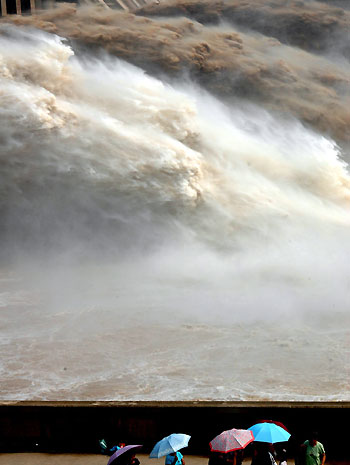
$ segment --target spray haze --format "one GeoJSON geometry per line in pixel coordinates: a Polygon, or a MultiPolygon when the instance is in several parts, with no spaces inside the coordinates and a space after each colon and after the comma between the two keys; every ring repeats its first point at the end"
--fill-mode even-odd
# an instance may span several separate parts
{"type": "MultiPolygon", "coordinates": [[[[8,18],[0,27],[1,250],[2,265],[0,302],[3,316],[2,398],[79,399],[190,399],[202,398],[247,399],[349,399],[343,370],[349,370],[347,337],[349,282],[350,177],[346,166],[349,122],[348,61],[343,47],[336,56],[328,54],[327,48],[302,47],[264,29],[240,30],[227,12],[231,2],[170,2],[160,8],[158,17],[151,17],[153,9],[137,11],[137,15],[67,5],[30,17],[8,18]],[[315,376],[305,384],[301,382],[311,369],[315,376]],[[215,9],[216,21],[206,19],[215,9]],[[279,385],[270,384],[278,375],[279,385]]],[[[304,2],[317,19],[332,11],[328,5],[304,2]]],[[[332,40],[333,51],[343,30],[340,24],[332,40]]],[[[268,13],[276,15],[283,2],[274,2],[268,13]]],[[[347,25],[347,11],[337,15],[347,25]]]]}

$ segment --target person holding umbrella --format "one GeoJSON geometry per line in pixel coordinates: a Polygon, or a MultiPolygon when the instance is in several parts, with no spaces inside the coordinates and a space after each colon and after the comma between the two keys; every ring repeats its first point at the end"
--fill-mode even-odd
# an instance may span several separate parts
{"type": "Polygon", "coordinates": [[[180,454],[182,453],[178,451],[176,452],[171,453],[165,456],[165,465],[185,465],[185,462],[182,454],[180,454]]]}
{"type": "Polygon", "coordinates": [[[241,465],[243,458],[243,454],[242,452],[245,447],[254,440],[254,436],[251,431],[239,429],[233,429],[224,431],[213,439],[210,443],[211,455],[208,465],[241,465]]]}
{"type": "Polygon", "coordinates": [[[140,465],[140,462],[136,457],[134,452],[131,456],[130,460],[129,460],[127,465],[140,465]]]}
{"type": "Polygon", "coordinates": [[[274,451],[273,444],[263,443],[264,442],[259,442],[255,444],[255,448],[254,453],[252,460],[251,465],[277,465],[274,455],[274,451]]]}
{"type": "Polygon", "coordinates": [[[111,465],[113,462],[113,465],[140,465],[140,464],[139,460],[135,457],[135,452],[143,447],[141,446],[143,445],[127,445],[126,447],[120,448],[115,452],[113,454],[110,458],[107,464],[107,465],[111,465]]]}
{"type": "Polygon", "coordinates": [[[208,465],[227,465],[227,461],[223,453],[211,451],[210,454],[209,460],[208,461],[208,465]]]}
{"type": "Polygon", "coordinates": [[[291,435],[286,429],[272,422],[265,421],[254,425],[247,429],[253,432],[256,445],[255,453],[252,461],[252,465],[277,465],[274,455],[274,450],[273,443],[279,443],[288,441],[291,435]]]}
{"type": "Polygon", "coordinates": [[[287,450],[285,448],[281,448],[283,449],[278,453],[279,465],[288,465],[287,462],[287,450]]]}
{"type": "Polygon", "coordinates": [[[186,434],[178,433],[174,433],[170,435],[157,442],[150,454],[149,458],[159,458],[166,455],[165,461],[165,465],[185,465],[185,460],[184,462],[183,455],[178,451],[181,449],[188,446],[188,443],[191,436],[186,434]]]}
{"type": "Polygon", "coordinates": [[[230,452],[227,453],[227,459],[226,461],[227,465],[242,465],[244,456],[243,453],[243,449],[239,449],[241,450],[237,450],[230,452]]]}

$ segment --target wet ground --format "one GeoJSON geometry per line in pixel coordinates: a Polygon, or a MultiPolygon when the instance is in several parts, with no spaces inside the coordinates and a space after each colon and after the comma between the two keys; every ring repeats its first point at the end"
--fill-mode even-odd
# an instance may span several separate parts
{"type": "MultiPolygon", "coordinates": [[[[15,453],[13,454],[0,454],[0,464],[3,465],[107,465],[108,457],[102,455],[88,454],[53,454],[31,453],[15,453]]],[[[192,456],[185,456],[186,465],[207,465],[208,458],[204,456],[192,456]]],[[[163,465],[164,461],[163,459],[155,460],[150,460],[146,454],[139,454],[138,457],[140,459],[141,465],[163,465]]],[[[247,460],[243,463],[246,465],[250,464],[250,460],[247,460]]],[[[295,461],[289,461],[288,464],[293,465],[295,461]]]]}

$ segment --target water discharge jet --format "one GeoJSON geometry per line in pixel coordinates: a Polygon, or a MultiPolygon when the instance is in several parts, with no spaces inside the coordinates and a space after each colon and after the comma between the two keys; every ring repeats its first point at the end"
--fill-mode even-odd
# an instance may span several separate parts
{"type": "Polygon", "coordinates": [[[1,301],[4,319],[2,346],[2,397],[9,399],[27,398],[56,399],[183,399],[206,398],[239,399],[349,399],[343,371],[348,369],[347,352],[348,292],[349,174],[336,143],[287,116],[282,119],[253,104],[224,104],[194,84],[179,82],[173,85],[147,75],[141,69],[111,57],[77,57],[63,39],[47,33],[7,26],[1,34],[1,151],[2,282],[1,301]]]}
{"type": "MultiPolygon", "coordinates": [[[[285,44],[268,35],[264,36],[254,31],[242,31],[240,27],[227,21],[214,26],[203,24],[185,17],[158,17],[136,16],[129,13],[92,8],[78,8],[68,4],[32,17],[12,17],[5,20],[14,24],[32,26],[67,37],[74,42],[76,48],[82,53],[85,49],[89,53],[103,50],[128,61],[163,79],[165,75],[181,79],[188,76],[225,101],[238,97],[258,104],[269,110],[290,114],[319,131],[336,139],[338,143],[344,144],[349,141],[349,62],[343,46],[347,43],[348,37],[346,32],[350,26],[350,16],[345,14],[337,38],[332,38],[330,50],[324,55],[318,54],[285,44]]],[[[300,15],[306,14],[301,8],[300,15]]],[[[270,21],[276,22],[273,16],[270,21]]]]}

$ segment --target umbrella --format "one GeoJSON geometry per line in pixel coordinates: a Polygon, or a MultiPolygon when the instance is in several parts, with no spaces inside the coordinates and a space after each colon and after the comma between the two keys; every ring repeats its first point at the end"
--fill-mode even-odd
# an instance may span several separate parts
{"type": "Polygon", "coordinates": [[[175,434],[175,433],[168,436],[157,442],[150,454],[149,458],[159,458],[161,457],[177,451],[183,448],[188,446],[188,443],[191,436],[184,434],[175,434]]]}
{"type": "Polygon", "coordinates": [[[259,420],[258,423],[273,423],[282,428],[286,431],[289,432],[289,431],[284,424],[278,421],[270,420],[259,420]]]}
{"type": "Polygon", "coordinates": [[[245,430],[241,429],[232,429],[230,430],[224,431],[213,439],[210,443],[210,448],[212,452],[223,452],[225,453],[244,448],[255,439],[252,431],[245,430]]]}
{"type": "Polygon", "coordinates": [[[258,423],[247,429],[253,432],[254,436],[254,441],[259,442],[265,442],[270,443],[283,442],[288,441],[291,435],[285,430],[279,426],[274,423],[264,422],[262,423],[258,423]]]}
{"type": "Polygon", "coordinates": [[[114,462],[123,454],[124,454],[130,450],[135,451],[141,448],[143,446],[141,445],[128,445],[124,447],[119,449],[115,452],[113,454],[110,458],[107,464],[108,465],[112,464],[112,462],[114,462]]]}

